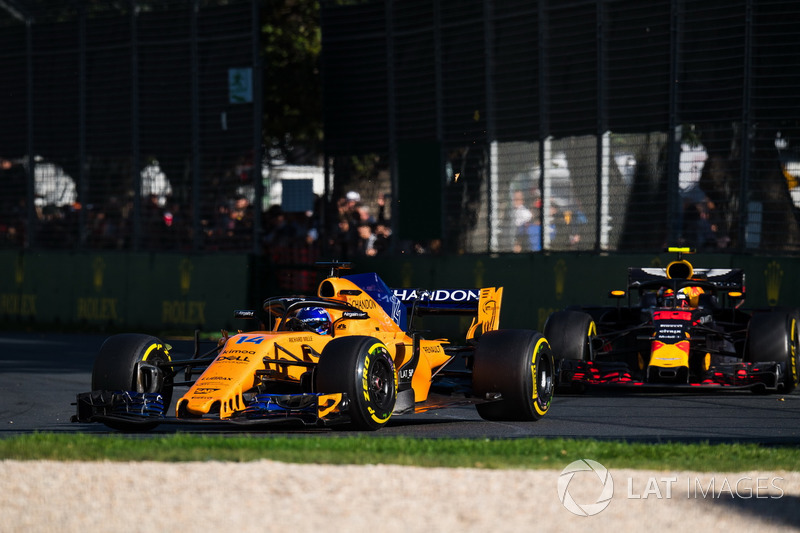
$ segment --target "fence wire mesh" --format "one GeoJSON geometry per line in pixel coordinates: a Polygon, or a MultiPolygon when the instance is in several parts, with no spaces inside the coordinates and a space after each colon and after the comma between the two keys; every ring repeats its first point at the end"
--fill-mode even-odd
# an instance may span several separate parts
{"type": "Polygon", "coordinates": [[[322,49],[320,64],[325,126],[324,166],[273,165],[262,146],[261,63],[271,60],[259,54],[261,0],[116,3],[70,2],[34,16],[5,3],[0,11],[0,56],[5,72],[0,81],[0,243],[3,247],[167,251],[242,251],[268,255],[279,263],[297,264],[324,256],[345,260],[364,254],[654,250],[679,242],[705,250],[800,253],[800,34],[795,27],[800,4],[789,0],[668,0],[644,3],[633,0],[526,1],[379,0],[319,2],[322,49]]]}
{"type": "Polygon", "coordinates": [[[0,157],[2,161],[2,233],[6,247],[170,251],[253,249],[257,225],[252,208],[260,181],[260,135],[255,80],[258,73],[257,2],[191,2],[171,0],[157,3],[102,4],[59,3],[21,19],[1,19],[0,52],[6,75],[0,81],[0,157]]]}
{"type": "MultiPolygon", "coordinates": [[[[461,2],[456,0],[416,1],[382,0],[351,3],[322,1],[327,149],[331,157],[346,158],[370,153],[384,161],[398,199],[400,220],[394,227],[399,242],[423,238],[428,247],[455,253],[478,252],[657,250],[679,242],[705,250],[795,252],[800,250],[798,225],[800,153],[800,36],[789,21],[800,14],[800,4],[784,0],[685,1],[639,2],[628,0],[461,2]],[[434,145],[440,156],[427,161],[440,170],[424,179],[403,169],[416,169],[403,147],[410,143],[434,145]],[[415,210],[416,224],[403,217],[404,188],[441,197],[436,213],[415,210]]],[[[346,167],[336,180],[347,181],[346,167]]]]}

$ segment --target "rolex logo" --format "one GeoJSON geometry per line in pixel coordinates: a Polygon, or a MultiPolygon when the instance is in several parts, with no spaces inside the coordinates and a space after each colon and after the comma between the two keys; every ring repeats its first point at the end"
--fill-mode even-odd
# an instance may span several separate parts
{"type": "Polygon", "coordinates": [[[562,298],[564,290],[566,275],[567,267],[565,262],[562,258],[556,262],[554,269],[555,277],[555,287],[556,297],[559,301],[562,298]]]}
{"type": "Polygon", "coordinates": [[[193,266],[191,262],[188,258],[184,258],[180,263],[179,267],[180,285],[181,291],[183,295],[187,294],[190,288],[191,284],[191,277],[193,269],[193,266]]]}
{"type": "Polygon", "coordinates": [[[99,292],[102,288],[103,284],[104,273],[106,265],[104,259],[101,257],[96,257],[92,263],[93,273],[93,284],[95,291],[99,292]]]}
{"type": "Polygon", "coordinates": [[[22,254],[18,254],[16,263],[15,268],[15,281],[18,286],[23,284],[24,278],[24,258],[22,254]]]}
{"type": "Polygon", "coordinates": [[[783,275],[783,271],[778,262],[772,261],[767,266],[764,272],[765,276],[768,306],[774,306],[778,304],[782,279],[783,275]]]}

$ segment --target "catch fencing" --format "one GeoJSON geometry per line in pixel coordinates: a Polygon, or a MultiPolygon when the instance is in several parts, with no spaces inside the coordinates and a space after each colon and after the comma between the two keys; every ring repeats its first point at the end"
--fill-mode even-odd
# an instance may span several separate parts
{"type": "Polygon", "coordinates": [[[0,5],[0,95],[0,246],[9,249],[109,250],[255,253],[289,265],[309,264],[319,257],[352,259],[366,252],[357,242],[339,246],[338,204],[349,190],[357,194],[374,231],[384,214],[392,233],[375,254],[571,251],[657,251],[667,244],[684,244],[708,251],[800,253],[800,60],[799,3],[788,0],[664,0],[652,3],[633,0],[406,0],[320,1],[321,63],[325,133],[324,168],[284,168],[267,165],[262,142],[262,57],[259,51],[261,0],[170,0],[158,2],[69,2],[41,13],[24,9],[39,2],[5,2],[0,5]]]}
{"type": "MultiPolygon", "coordinates": [[[[800,35],[794,22],[800,15],[800,4],[787,0],[665,0],[654,2],[631,0],[490,0],[467,2],[455,0],[387,0],[345,2],[322,1],[326,142],[329,155],[339,160],[367,156],[385,161],[398,215],[394,228],[399,239],[422,240],[431,248],[453,253],[519,252],[545,250],[609,251],[662,249],[665,244],[682,244],[709,251],[791,253],[800,252],[800,187],[800,35]]],[[[336,169],[337,180],[346,178],[347,165],[336,169]]]]}
{"type": "Polygon", "coordinates": [[[193,251],[253,250],[262,218],[254,216],[252,206],[265,195],[261,159],[260,2],[256,0],[220,1],[170,0],[155,2],[4,2],[0,8],[0,61],[4,66],[0,84],[0,203],[0,246],[5,248],[82,250],[193,251]]]}

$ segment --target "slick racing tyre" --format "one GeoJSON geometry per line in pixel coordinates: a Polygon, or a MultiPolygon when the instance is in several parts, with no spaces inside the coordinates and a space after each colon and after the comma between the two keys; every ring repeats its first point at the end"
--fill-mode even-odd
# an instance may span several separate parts
{"type": "Polygon", "coordinates": [[[585,385],[571,381],[572,372],[563,370],[566,364],[560,361],[590,361],[594,359],[594,353],[592,341],[597,334],[597,328],[592,316],[582,311],[564,310],[555,312],[549,316],[544,328],[544,335],[550,344],[556,363],[557,382],[560,390],[565,392],[580,393],[584,391],[585,385]]]}
{"type": "MultiPolygon", "coordinates": [[[[173,389],[171,377],[165,377],[159,367],[170,362],[167,345],[155,337],[139,334],[119,334],[108,338],[101,347],[94,364],[92,376],[92,390],[119,391],[132,391],[142,393],[161,393],[165,409],[168,409],[171,402],[173,389]],[[147,364],[146,368],[142,368],[142,363],[147,364]]],[[[156,427],[158,423],[127,423],[123,421],[110,420],[102,422],[113,429],[128,431],[145,431],[156,427]]]]}
{"type": "Polygon", "coordinates": [[[778,311],[759,313],[752,316],[748,326],[745,361],[754,362],[774,361],[779,363],[781,371],[779,386],[779,392],[788,393],[797,388],[800,371],[800,341],[798,337],[798,331],[800,314],[795,310],[790,312],[778,311]]]}
{"type": "Polygon", "coordinates": [[[556,312],[550,315],[544,327],[544,335],[550,345],[556,359],[564,359],[589,361],[594,359],[592,340],[597,333],[597,328],[595,322],[589,314],[578,311],[565,310],[556,312]]]}
{"type": "Polygon", "coordinates": [[[542,334],[528,330],[494,330],[486,333],[482,336],[474,353],[473,372],[473,387],[475,396],[491,401],[475,405],[481,418],[489,420],[507,420],[528,421],[539,420],[548,412],[554,392],[554,365],[553,356],[548,342],[542,334]]]}
{"type": "Polygon", "coordinates": [[[392,359],[386,346],[375,338],[364,336],[349,336],[332,340],[323,349],[314,374],[315,391],[326,393],[346,393],[349,401],[350,428],[360,430],[377,430],[386,424],[394,409],[397,391],[397,373],[392,359]]]}

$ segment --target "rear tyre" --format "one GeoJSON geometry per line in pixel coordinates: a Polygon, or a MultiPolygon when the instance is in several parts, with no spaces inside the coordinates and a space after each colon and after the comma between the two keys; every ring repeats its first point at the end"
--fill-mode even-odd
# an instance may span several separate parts
{"type": "MultiPolygon", "coordinates": [[[[156,337],[140,334],[119,334],[108,338],[101,347],[95,360],[92,376],[92,390],[121,391],[132,391],[142,393],[162,393],[165,409],[169,408],[171,402],[173,389],[171,377],[165,378],[159,369],[156,373],[140,371],[140,363],[146,363],[158,368],[170,362],[167,345],[156,337]]],[[[127,423],[119,421],[104,421],[105,425],[113,429],[128,431],[144,431],[152,429],[157,426],[157,422],[144,424],[140,423],[127,423]]]]}
{"type": "Polygon", "coordinates": [[[754,362],[774,361],[780,364],[781,372],[778,383],[780,392],[789,393],[797,387],[800,376],[800,341],[798,334],[799,320],[800,315],[796,309],[790,312],[781,311],[767,312],[753,315],[748,326],[745,361],[754,362]]]}
{"type": "Polygon", "coordinates": [[[315,391],[326,393],[346,393],[350,403],[349,411],[351,419],[349,426],[353,429],[362,430],[376,430],[384,426],[390,418],[395,406],[397,390],[397,375],[394,363],[386,346],[375,338],[364,336],[349,336],[335,339],[328,343],[323,350],[314,374],[315,391]]]}
{"type": "Polygon", "coordinates": [[[532,421],[541,419],[549,410],[553,395],[555,382],[553,355],[547,340],[541,333],[528,330],[496,330],[485,333],[480,340],[474,354],[473,379],[474,395],[494,401],[476,404],[479,415],[486,420],[505,420],[532,421]]]}

